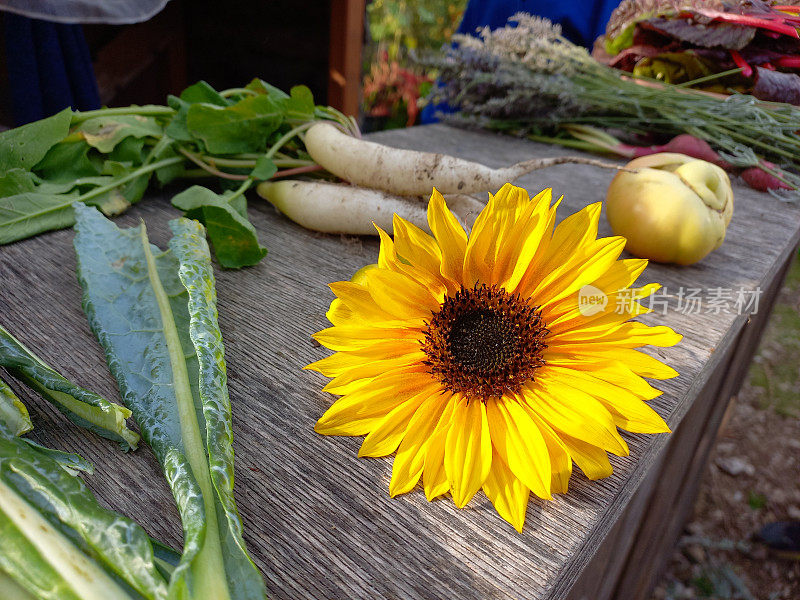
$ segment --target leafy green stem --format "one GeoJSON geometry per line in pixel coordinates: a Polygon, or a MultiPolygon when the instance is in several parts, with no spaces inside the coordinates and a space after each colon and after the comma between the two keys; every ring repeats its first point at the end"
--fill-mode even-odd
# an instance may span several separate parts
{"type": "Polygon", "coordinates": [[[248,159],[237,159],[227,158],[205,155],[195,155],[208,164],[212,166],[218,165],[223,167],[244,168],[253,168],[256,164],[256,160],[248,159]]]}
{"type": "Polygon", "coordinates": [[[48,566],[61,576],[69,588],[63,591],[65,596],[90,600],[124,600],[127,596],[119,585],[101,568],[93,561],[79,551],[69,539],[55,528],[51,524],[14,490],[4,482],[0,480],[0,522],[6,531],[15,530],[28,541],[31,549],[36,551],[37,556],[47,562],[48,566]]]}
{"type": "Polygon", "coordinates": [[[203,169],[214,175],[225,179],[234,180],[244,180],[248,179],[249,175],[239,175],[226,173],[205,162],[202,158],[183,147],[177,147],[178,152],[203,169]]]}
{"type": "Polygon", "coordinates": [[[141,241],[146,261],[149,279],[157,301],[173,374],[174,388],[185,454],[202,494],[206,523],[206,528],[202,548],[192,569],[197,581],[197,598],[207,598],[211,600],[228,600],[230,596],[225,578],[220,576],[225,571],[212,483],[205,449],[199,426],[184,353],[167,294],[159,277],[154,257],[151,251],[145,225],[141,224],[141,241]]]}
{"type": "Polygon", "coordinates": [[[688,87],[692,87],[698,84],[703,83],[742,72],[743,68],[736,68],[712,74],[674,85],[679,88],[688,87]]]}
{"type": "Polygon", "coordinates": [[[70,203],[77,201],[83,202],[119,187],[119,186],[140,176],[157,170],[164,167],[183,162],[184,159],[179,157],[170,157],[157,162],[144,165],[128,174],[115,180],[111,183],[96,188],[87,192],[76,198],[70,199],[70,203]]]}
{"type": "Polygon", "coordinates": [[[170,107],[158,105],[150,105],[138,106],[134,105],[129,107],[107,108],[99,109],[88,111],[77,111],[73,113],[71,121],[72,125],[97,117],[103,117],[125,115],[156,116],[170,116],[174,115],[176,111],[170,107]]]}
{"type": "Polygon", "coordinates": [[[234,192],[233,194],[227,197],[227,201],[229,202],[233,199],[242,195],[249,189],[254,182],[254,180],[252,177],[248,177],[234,192]]]}
{"type": "Polygon", "coordinates": [[[303,132],[310,128],[317,121],[308,121],[291,129],[272,145],[265,154],[266,157],[271,158],[290,140],[302,132],[303,132]]]}
{"type": "Polygon", "coordinates": [[[225,98],[235,95],[249,95],[253,96],[260,94],[254,90],[249,89],[245,88],[231,88],[220,92],[220,95],[225,98]]]}

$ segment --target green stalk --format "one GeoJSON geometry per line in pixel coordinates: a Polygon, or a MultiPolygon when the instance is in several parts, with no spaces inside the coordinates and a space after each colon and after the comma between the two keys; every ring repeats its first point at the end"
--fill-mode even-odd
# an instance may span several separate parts
{"type": "Polygon", "coordinates": [[[592,143],[580,140],[554,137],[530,134],[525,137],[533,141],[549,144],[559,145],[564,147],[591,152],[609,152],[608,149],[592,143]]]}
{"type": "Polygon", "coordinates": [[[254,178],[247,178],[232,195],[227,198],[228,203],[233,199],[240,196],[246,192],[246,190],[250,188],[254,181],[254,178]]]}
{"type": "Polygon", "coordinates": [[[71,124],[76,124],[92,118],[99,117],[126,115],[155,116],[171,116],[175,114],[175,110],[167,106],[151,105],[111,108],[106,108],[87,111],[77,111],[73,113],[71,124]]]}
{"type": "Polygon", "coordinates": [[[220,92],[220,95],[225,98],[235,95],[239,94],[246,95],[258,95],[259,93],[253,90],[245,88],[231,88],[220,92]]]}
{"type": "Polygon", "coordinates": [[[240,159],[233,159],[213,156],[205,155],[195,155],[204,161],[212,165],[224,166],[238,168],[251,168],[255,167],[256,161],[254,160],[240,159]]]}
{"type": "Polygon", "coordinates": [[[706,83],[706,82],[732,75],[742,72],[743,68],[735,68],[732,69],[698,78],[693,80],[678,84],[673,84],[677,87],[681,88],[688,87],[692,87],[701,83],[706,83]]]}
{"type": "Polygon", "coordinates": [[[62,580],[69,587],[63,590],[65,599],[96,600],[130,600],[128,594],[101,568],[92,560],[75,547],[71,541],[51,525],[45,518],[4,482],[0,478],[0,522],[5,530],[14,530],[25,539],[37,553],[28,559],[45,562],[62,580]]]}
{"type": "Polygon", "coordinates": [[[196,584],[194,600],[229,600],[230,596],[225,577],[225,570],[220,539],[220,533],[214,500],[214,492],[204,445],[198,422],[183,350],[167,295],[159,278],[144,223],[141,224],[141,239],[151,285],[155,294],[161,317],[172,369],[175,393],[185,454],[203,496],[206,526],[202,548],[193,562],[192,571],[196,584]]]}
{"type": "Polygon", "coordinates": [[[108,191],[110,191],[118,187],[122,184],[134,179],[141,175],[152,172],[161,168],[182,162],[184,159],[180,157],[172,157],[153,163],[144,165],[138,169],[104,186],[101,186],[70,200],[69,205],[76,201],[84,201],[100,195],[108,191]]]}
{"type": "Polygon", "coordinates": [[[309,121],[293,128],[281,137],[276,143],[271,146],[265,154],[270,159],[284,145],[290,140],[302,132],[310,128],[317,121],[309,121]]]}
{"type": "Polygon", "coordinates": [[[184,147],[177,147],[177,151],[204,170],[213,175],[219,177],[231,180],[244,180],[248,179],[248,175],[239,175],[226,173],[217,169],[213,166],[207,163],[198,155],[188,150],[184,147]]]}
{"type": "Polygon", "coordinates": [[[32,429],[32,424],[29,414],[25,405],[17,396],[8,384],[0,377],[0,421],[13,435],[18,436],[24,434],[32,429]]]}

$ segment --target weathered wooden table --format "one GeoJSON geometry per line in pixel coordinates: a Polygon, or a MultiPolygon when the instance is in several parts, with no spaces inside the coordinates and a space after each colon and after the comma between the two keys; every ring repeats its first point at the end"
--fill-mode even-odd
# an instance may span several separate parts
{"type": "MultiPolygon", "coordinates": [[[[271,598],[504,598],[645,599],[687,516],[724,410],[744,377],[770,307],[800,239],[800,208],[737,186],[735,213],[724,245],[698,265],[686,268],[651,265],[642,280],[662,282],[667,290],[644,321],[666,323],[685,335],[683,343],[656,353],[681,373],[679,378],[656,384],[666,392],[652,403],[673,429],[672,435],[625,435],[632,451],[628,458],[613,458],[614,476],[594,483],[575,473],[568,493],[550,502],[531,500],[522,535],[501,519],[481,492],[465,510],[456,510],[449,498],[428,503],[420,489],[397,499],[389,499],[390,459],[356,459],[360,438],[321,437],[312,428],[333,398],[320,391],[325,379],[300,367],[327,354],[313,345],[309,334],[327,325],[323,316],[332,297],[325,283],[349,278],[357,268],[376,259],[378,245],[371,240],[319,235],[301,229],[255,198],[249,214],[271,254],[257,267],[235,272],[217,271],[220,321],[226,346],[235,438],[237,499],[252,557],[264,573],[271,598]],[[761,290],[757,309],[734,305],[740,291],[750,300],[761,290]],[[680,288],[703,301],[698,313],[680,288]]],[[[73,231],[66,230],[0,248],[0,322],[49,363],[80,384],[118,401],[117,389],[80,307],[81,291],[74,274],[73,231]]],[[[180,523],[167,485],[148,447],[126,456],[113,444],[76,428],[41,399],[25,394],[36,427],[32,437],[49,446],[76,451],[95,463],[97,472],[86,480],[103,503],[136,519],[152,535],[180,548],[180,523]]],[[[380,134],[374,137],[392,145],[451,153],[496,166],[558,153],[559,149],[493,135],[461,131],[438,125],[380,134]]],[[[534,192],[548,185],[566,196],[559,218],[603,198],[612,173],[585,166],[561,166],[527,176],[518,182],[534,192]]],[[[145,218],[153,240],[163,246],[168,237],[166,222],[178,214],[164,198],[151,197],[117,220],[125,227],[145,218]]],[[[601,233],[610,233],[603,219],[601,233]]]]}

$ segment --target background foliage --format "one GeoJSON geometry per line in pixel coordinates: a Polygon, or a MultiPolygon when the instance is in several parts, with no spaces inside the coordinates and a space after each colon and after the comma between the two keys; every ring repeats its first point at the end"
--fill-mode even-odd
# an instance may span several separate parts
{"type": "Polygon", "coordinates": [[[373,0],[367,7],[367,21],[371,40],[365,50],[363,109],[366,117],[365,126],[367,130],[396,128],[411,125],[416,122],[421,105],[420,98],[424,98],[436,74],[425,70],[416,63],[415,58],[427,52],[438,50],[442,45],[447,44],[457,28],[468,0],[373,0]]]}

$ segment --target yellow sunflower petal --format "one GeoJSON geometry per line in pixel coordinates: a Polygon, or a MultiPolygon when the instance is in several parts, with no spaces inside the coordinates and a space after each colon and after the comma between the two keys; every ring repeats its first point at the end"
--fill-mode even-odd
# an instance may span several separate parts
{"type": "Polygon", "coordinates": [[[401,368],[417,365],[425,359],[426,355],[418,349],[416,352],[404,353],[392,358],[383,359],[365,363],[363,358],[348,357],[353,361],[359,361],[356,363],[352,362],[343,372],[334,377],[323,387],[323,391],[339,395],[348,394],[358,389],[368,381],[384,373],[401,368]]]}
{"type": "Polygon", "coordinates": [[[399,273],[408,277],[415,283],[420,285],[430,293],[436,301],[434,308],[441,302],[447,290],[447,286],[443,282],[438,273],[438,268],[436,274],[431,273],[428,269],[420,268],[405,262],[398,257],[395,244],[386,232],[376,226],[381,239],[380,253],[378,263],[379,267],[399,273]]]}
{"type": "Polygon", "coordinates": [[[449,424],[454,402],[451,393],[434,395],[423,402],[410,421],[396,454],[393,464],[392,475],[389,487],[390,496],[406,493],[412,490],[416,485],[422,473],[425,461],[427,449],[435,429],[440,425],[449,424]]]}
{"type": "Polygon", "coordinates": [[[329,309],[326,313],[326,317],[332,325],[344,325],[353,324],[358,321],[358,320],[353,311],[349,308],[338,298],[334,298],[329,309]]]}
{"type": "Polygon", "coordinates": [[[304,370],[310,370],[315,371],[327,377],[333,378],[345,371],[345,370],[354,366],[352,360],[343,353],[337,352],[332,355],[311,363],[303,367],[304,370]]]}
{"type": "Polygon", "coordinates": [[[618,258],[625,246],[626,242],[625,238],[619,237],[603,238],[590,245],[572,261],[566,261],[560,266],[555,268],[546,276],[542,280],[532,293],[540,305],[544,305],[558,301],[571,295],[596,280],[610,268],[618,258]]]}
{"type": "Polygon", "coordinates": [[[607,454],[603,449],[581,440],[561,433],[560,437],[562,441],[567,448],[573,460],[584,473],[588,479],[595,480],[607,477],[613,473],[613,469],[611,465],[607,454]]]}
{"type": "Polygon", "coordinates": [[[377,263],[378,267],[384,269],[390,269],[397,261],[397,255],[394,242],[390,236],[381,228],[373,223],[379,234],[380,242],[378,262],[377,263]]]}
{"type": "Polygon", "coordinates": [[[549,425],[527,406],[523,406],[530,416],[538,428],[546,444],[550,459],[551,471],[551,477],[550,488],[552,493],[566,493],[568,490],[568,484],[572,471],[572,461],[568,450],[557,433],[549,425]]]}
{"type": "Polygon", "coordinates": [[[641,399],[650,400],[664,393],[653,387],[623,363],[617,360],[610,359],[600,363],[590,363],[580,357],[572,357],[562,354],[545,352],[545,359],[548,365],[565,367],[571,369],[585,371],[597,378],[628,390],[641,399]]]}
{"type": "Polygon", "coordinates": [[[550,205],[552,201],[552,190],[548,188],[533,198],[528,209],[511,235],[511,243],[508,244],[509,252],[506,257],[503,271],[495,275],[496,282],[512,293],[516,292],[518,286],[527,272],[535,262],[536,254],[543,254],[549,242],[544,235],[552,230],[553,222],[550,217],[550,205]]]}
{"type": "Polygon", "coordinates": [[[597,378],[588,372],[549,365],[551,373],[566,384],[574,388],[587,391],[602,404],[611,414],[616,426],[637,433],[655,433],[670,432],[669,428],[662,418],[649,406],[629,390],[597,378]]]}
{"type": "Polygon", "coordinates": [[[479,282],[490,282],[496,254],[496,241],[494,215],[494,198],[491,198],[488,204],[477,217],[470,233],[465,252],[462,280],[465,287],[470,288],[479,282]]]}
{"type": "Polygon", "coordinates": [[[441,252],[438,245],[433,237],[412,223],[395,214],[393,218],[393,226],[395,247],[398,254],[402,259],[419,268],[423,268],[434,274],[440,274],[441,252]]]}
{"type": "Polygon", "coordinates": [[[550,331],[555,334],[575,328],[588,329],[601,329],[608,325],[619,324],[637,316],[651,312],[649,308],[638,301],[648,296],[659,288],[659,284],[649,284],[641,288],[627,288],[610,293],[604,292],[605,288],[596,282],[591,285],[607,295],[607,303],[604,309],[597,313],[590,315],[583,314],[580,302],[580,291],[575,292],[571,295],[556,302],[548,303],[544,308],[543,313],[548,321],[550,331]]]}
{"type": "Polygon", "coordinates": [[[328,285],[344,306],[352,312],[352,320],[363,323],[376,324],[395,323],[399,320],[393,315],[385,311],[377,304],[367,288],[360,284],[349,282],[335,282],[328,285]]]}
{"type": "Polygon", "coordinates": [[[595,399],[585,392],[569,387],[555,377],[545,377],[543,372],[536,381],[527,383],[523,389],[524,397],[529,407],[553,428],[568,435],[591,443],[620,456],[627,456],[629,452],[626,442],[621,438],[608,411],[595,399]]]}
{"type": "Polygon", "coordinates": [[[445,469],[444,461],[447,437],[452,426],[452,413],[459,401],[454,398],[449,419],[442,419],[430,437],[430,441],[425,455],[423,477],[424,491],[428,502],[446,493],[451,487],[445,469]]]}
{"type": "Polygon", "coordinates": [[[551,257],[560,254],[569,256],[576,249],[590,241],[594,241],[597,237],[599,221],[602,208],[602,202],[596,202],[585,207],[581,210],[566,217],[555,229],[553,235],[553,243],[549,251],[551,257]]]}
{"type": "Polygon", "coordinates": [[[367,289],[377,305],[384,311],[399,320],[429,318],[432,311],[438,310],[440,303],[431,293],[429,289],[403,274],[383,269],[374,269],[367,273],[367,289]]]}
{"type": "Polygon", "coordinates": [[[459,286],[455,284],[461,280],[467,241],[467,237],[462,227],[447,206],[441,194],[434,189],[428,207],[428,222],[441,251],[441,274],[454,284],[448,287],[454,292],[459,286]]]}
{"type": "MultiPolygon", "coordinates": [[[[538,270],[541,275],[545,276],[562,267],[566,261],[571,261],[577,252],[584,246],[595,241],[601,209],[601,203],[594,203],[575,213],[565,218],[553,231],[552,237],[541,260],[538,270]]],[[[527,283],[533,290],[540,282],[530,279],[527,283]]]]}
{"type": "Polygon", "coordinates": [[[418,339],[422,337],[423,322],[421,320],[416,327],[409,325],[401,327],[371,327],[337,326],[324,329],[312,335],[312,338],[322,345],[332,350],[341,351],[363,350],[379,343],[389,340],[397,341],[418,339]]]}
{"type": "Polygon", "coordinates": [[[358,454],[359,457],[376,457],[385,456],[394,452],[398,447],[405,433],[411,419],[424,401],[429,399],[432,395],[436,395],[439,387],[438,383],[432,381],[428,388],[410,398],[396,407],[380,421],[376,427],[365,437],[358,454]]]}
{"type": "Polygon", "coordinates": [[[464,400],[456,406],[451,427],[448,433],[445,445],[444,467],[455,504],[460,508],[466,505],[483,484],[491,466],[492,448],[488,426],[485,404],[478,400],[469,401],[464,400]]]}
{"type": "Polygon", "coordinates": [[[505,464],[495,450],[493,450],[492,465],[483,487],[483,491],[492,503],[500,516],[511,524],[520,534],[523,528],[530,492],[505,464]]]}
{"type": "Polygon", "coordinates": [[[585,344],[609,346],[627,348],[636,348],[648,345],[664,347],[670,347],[680,342],[683,336],[666,326],[650,326],[636,322],[627,322],[611,327],[606,326],[602,332],[598,332],[595,328],[577,328],[548,336],[548,346],[555,348],[562,345],[566,350],[569,346],[585,344]]]}
{"type": "MultiPolygon", "coordinates": [[[[535,245],[530,245],[528,249],[533,251],[532,256],[527,261],[520,257],[506,285],[508,290],[519,294],[524,297],[530,297],[532,291],[540,281],[553,268],[547,261],[551,249],[552,239],[555,226],[557,209],[563,199],[563,195],[547,208],[540,199],[540,207],[543,212],[543,220],[541,226],[529,237],[535,245]]],[[[547,196],[548,203],[551,197],[547,196]]]]}
{"type": "Polygon", "coordinates": [[[315,432],[327,435],[366,435],[387,414],[397,406],[426,387],[431,377],[416,367],[399,369],[385,373],[368,382],[357,390],[338,399],[318,421],[315,427],[315,432]]]}
{"type": "Polygon", "coordinates": [[[641,376],[660,380],[674,378],[679,375],[673,368],[650,356],[638,350],[626,348],[608,348],[604,347],[594,348],[585,345],[571,347],[570,352],[585,359],[608,360],[617,360],[629,366],[632,371],[641,376]]]}
{"type": "MultiPolygon", "coordinates": [[[[493,222],[495,241],[491,252],[499,259],[508,251],[509,238],[518,219],[530,205],[529,193],[523,188],[507,183],[494,195],[490,195],[490,200],[487,208],[491,206],[491,218],[493,222]]],[[[486,281],[486,283],[496,283],[493,281],[486,281]]]]}
{"type": "Polygon", "coordinates": [[[520,405],[516,399],[491,399],[486,403],[489,428],[491,434],[492,444],[505,463],[527,488],[541,498],[550,499],[551,466],[548,448],[539,429],[529,415],[520,405]]]}

